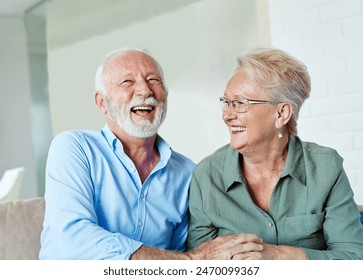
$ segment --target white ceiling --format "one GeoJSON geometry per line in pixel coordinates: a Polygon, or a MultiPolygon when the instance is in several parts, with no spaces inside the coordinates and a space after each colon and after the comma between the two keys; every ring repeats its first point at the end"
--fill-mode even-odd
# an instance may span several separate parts
{"type": "Polygon", "coordinates": [[[22,16],[27,10],[31,9],[42,3],[47,1],[41,0],[0,0],[0,16],[22,16]]]}

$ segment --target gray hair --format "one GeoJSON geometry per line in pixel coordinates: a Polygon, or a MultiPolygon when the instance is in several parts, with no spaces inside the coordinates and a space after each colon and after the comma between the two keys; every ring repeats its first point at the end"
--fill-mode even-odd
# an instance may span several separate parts
{"type": "Polygon", "coordinates": [[[272,102],[286,102],[291,104],[293,108],[292,116],[287,125],[288,132],[293,135],[297,135],[297,122],[300,110],[303,103],[310,95],[311,87],[311,83],[307,68],[303,63],[282,50],[270,48],[272,49],[257,49],[237,58],[238,64],[236,71],[243,70],[249,78],[255,82],[264,89],[267,96],[272,102]]]}
{"type": "Polygon", "coordinates": [[[134,51],[143,53],[151,57],[154,61],[157,66],[160,73],[162,82],[164,86],[165,92],[167,95],[167,89],[164,82],[164,77],[162,69],[159,63],[150,55],[148,51],[142,48],[119,48],[121,49],[116,49],[111,51],[107,53],[102,62],[98,67],[96,71],[95,78],[95,91],[101,92],[103,95],[107,96],[108,94],[105,84],[105,80],[104,73],[105,67],[108,62],[115,57],[116,57],[125,53],[134,51]]]}

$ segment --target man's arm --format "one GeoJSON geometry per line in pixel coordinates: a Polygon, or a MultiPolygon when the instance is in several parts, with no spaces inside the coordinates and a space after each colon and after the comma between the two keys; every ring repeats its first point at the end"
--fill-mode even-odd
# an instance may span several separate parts
{"type": "Polygon", "coordinates": [[[99,225],[94,203],[95,203],[94,188],[90,173],[90,168],[87,157],[82,146],[82,139],[76,133],[63,133],[54,139],[50,148],[48,156],[46,175],[46,191],[45,195],[46,203],[46,208],[43,233],[42,231],[40,258],[43,259],[128,259],[143,243],[131,239],[126,236],[116,232],[114,233],[106,230],[99,225]]]}

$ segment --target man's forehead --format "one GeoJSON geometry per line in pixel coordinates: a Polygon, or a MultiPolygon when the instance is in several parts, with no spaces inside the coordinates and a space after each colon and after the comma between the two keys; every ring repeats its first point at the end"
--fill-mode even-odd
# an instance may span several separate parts
{"type": "Polygon", "coordinates": [[[109,64],[117,64],[126,68],[128,67],[139,66],[146,66],[150,67],[157,68],[157,64],[155,60],[150,56],[149,55],[139,51],[127,51],[127,52],[117,55],[109,60],[109,64]]]}
{"type": "Polygon", "coordinates": [[[141,72],[146,75],[154,74],[161,75],[160,69],[158,68],[157,64],[153,58],[148,55],[141,52],[136,52],[132,51],[134,52],[129,52],[120,54],[110,59],[105,66],[105,72],[111,71],[119,76],[119,75],[126,76],[131,76],[137,73],[141,72]]]}

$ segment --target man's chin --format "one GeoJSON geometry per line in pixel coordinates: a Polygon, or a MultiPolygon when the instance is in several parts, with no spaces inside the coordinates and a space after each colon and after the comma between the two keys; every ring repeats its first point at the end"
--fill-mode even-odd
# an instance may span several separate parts
{"type": "Polygon", "coordinates": [[[157,125],[154,125],[148,121],[145,121],[145,122],[141,124],[140,123],[138,124],[120,126],[125,130],[125,132],[128,134],[137,138],[143,139],[153,137],[157,132],[160,126],[161,125],[155,126],[157,125]]]}

